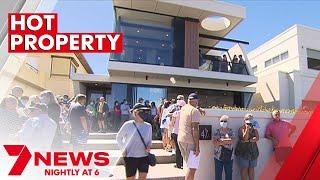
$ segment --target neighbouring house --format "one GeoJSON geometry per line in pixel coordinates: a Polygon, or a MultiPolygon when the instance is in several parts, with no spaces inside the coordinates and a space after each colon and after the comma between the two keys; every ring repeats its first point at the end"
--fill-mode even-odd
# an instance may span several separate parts
{"type": "Polygon", "coordinates": [[[24,95],[31,95],[38,94],[44,90],[50,90],[57,94],[62,95],[66,94],[72,97],[77,93],[81,91],[81,87],[79,83],[74,83],[70,77],[75,73],[88,74],[92,74],[93,72],[85,58],[82,54],[65,53],[53,54],[42,53],[34,54],[36,53],[31,53],[26,55],[24,60],[15,76],[10,85],[12,87],[18,85],[24,89],[24,95]]]}
{"type": "Polygon", "coordinates": [[[306,108],[311,108],[320,102],[320,96],[313,94],[306,96],[310,88],[319,74],[320,66],[320,30],[318,29],[296,24],[252,51],[247,55],[255,75],[258,77],[258,81],[254,86],[256,89],[256,93],[253,97],[250,106],[256,106],[261,105],[269,107],[284,108],[297,108],[301,107],[306,108]]]}
{"type": "Polygon", "coordinates": [[[82,54],[64,53],[56,53],[58,54],[50,53],[40,53],[36,54],[32,53],[28,54],[18,53],[8,53],[7,26],[7,13],[18,12],[22,13],[39,12],[43,12],[45,8],[48,12],[56,4],[47,2],[44,6],[41,0],[28,1],[24,0],[5,0],[2,3],[0,15],[0,49],[1,53],[0,58],[0,83],[2,87],[0,90],[0,98],[9,93],[10,93],[11,87],[18,85],[24,89],[24,95],[30,95],[37,94],[44,90],[51,90],[56,94],[65,94],[72,96],[80,92],[82,87],[79,83],[72,81],[71,77],[73,73],[92,74],[93,72],[85,58],[82,54]]]}

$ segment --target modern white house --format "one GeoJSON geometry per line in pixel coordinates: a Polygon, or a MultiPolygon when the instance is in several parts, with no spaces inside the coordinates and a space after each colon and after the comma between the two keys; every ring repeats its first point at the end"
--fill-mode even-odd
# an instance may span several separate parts
{"type": "Polygon", "coordinates": [[[248,58],[255,75],[258,77],[258,82],[252,87],[256,87],[256,91],[251,102],[251,106],[263,105],[268,107],[287,108],[296,108],[308,106],[313,106],[320,102],[320,97],[312,95],[307,97],[306,96],[313,83],[318,76],[320,68],[320,30],[296,24],[252,51],[248,54],[248,58]]]}
{"type": "Polygon", "coordinates": [[[216,105],[225,105],[247,107],[256,88],[247,87],[257,82],[257,78],[253,74],[248,63],[246,54],[242,46],[248,42],[226,38],[224,37],[245,18],[245,8],[237,5],[212,0],[202,1],[160,0],[141,1],[137,0],[113,0],[115,15],[115,32],[122,32],[124,36],[124,51],[120,54],[111,54],[108,64],[109,75],[83,74],[72,74],[72,79],[79,84],[79,91],[87,94],[88,98],[94,100],[101,96],[106,96],[111,106],[116,101],[128,100],[134,104],[140,97],[150,101],[155,101],[157,105],[161,98],[173,99],[179,94],[187,95],[192,92],[198,92],[202,100],[201,105],[205,107],[216,105]],[[215,46],[221,41],[226,41],[234,43],[233,47],[229,49],[215,46]],[[241,55],[247,63],[235,63],[230,61],[234,55],[241,55]],[[226,55],[228,60],[223,63],[221,55],[226,55]]]}

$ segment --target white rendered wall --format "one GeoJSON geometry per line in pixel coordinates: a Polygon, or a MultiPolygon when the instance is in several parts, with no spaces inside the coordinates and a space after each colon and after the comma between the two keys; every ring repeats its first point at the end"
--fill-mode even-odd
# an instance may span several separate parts
{"type": "MultiPolygon", "coordinates": [[[[269,112],[251,112],[259,123],[260,127],[258,130],[259,131],[260,139],[258,142],[258,145],[260,154],[258,158],[258,165],[256,169],[256,179],[257,179],[264,166],[269,159],[272,153],[272,144],[270,140],[264,138],[265,131],[267,124],[271,122],[271,117],[269,112]]],[[[239,127],[243,125],[243,117],[248,112],[240,111],[219,110],[211,109],[206,109],[206,116],[203,116],[199,124],[208,125],[212,125],[213,133],[219,126],[219,118],[223,115],[227,115],[230,117],[229,126],[232,129],[237,132],[239,127]]],[[[200,160],[200,168],[197,170],[195,179],[203,180],[207,180],[214,179],[215,172],[214,165],[214,161],[213,146],[212,141],[200,141],[200,153],[201,151],[200,160]]],[[[240,174],[237,162],[237,160],[234,160],[233,167],[233,179],[237,180],[240,179],[240,174]]],[[[289,120],[289,121],[293,119],[294,114],[288,114],[282,113],[281,115],[283,119],[289,120]]],[[[297,136],[296,132],[293,137],[297,136]]]]}
{"type": "MultiPolygon", "coordinates": [[[[258,66],[258,70],[255,74],[258,78],[258,82],[252,87],[256,87],[256,93],[254,96],[251,106],[260,105],[264,105],[269,106],[271,100],[269,91],[265,86],[266,81],[273,87],[272,91],[274,91],[275,96],[275,100],[279,101],[279,104],[275,103],[276,107],[281,108],[299,108],[303,99],[304,99],[313,83],[320,71],[316,70],[308,69],[307,60],[307,48],[318,50],[320,51],[320,29],[315,29],[300,25],[295,25],[249,53],[248,56],[251,66],[251,67],[258,66]],[[286,51],[288,50],[289,55],[288,59],[279,62],[266,68],[265,67],[264,62],[273,57],[286,51]]],[[[307,100],[320,101],[320,97],[315,97],[307,100]]]]}
{"type": "Polygon", "coordinates": [[[248,53],[248,58],[252,67],[258,65],[258,71],[254,74],[258,76],[265,74],[269,74],[271,72],[281,71],[284,72],[291,72],[294,70],[299,70],[299,59],[298,46],[297,27],[293,26],[284,32],[280,34],[274,38],[260,46],[256,49],[248,53]],[[277,63],[266,68],[265,67],[265,61],[278,55],[288,50],[289,57],[285,60],[277,63]]]}

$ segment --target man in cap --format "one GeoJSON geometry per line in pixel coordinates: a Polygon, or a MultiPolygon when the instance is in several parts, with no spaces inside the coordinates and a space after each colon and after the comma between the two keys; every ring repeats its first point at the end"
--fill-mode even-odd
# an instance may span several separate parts
{"type": "MultiPolygon", "coordinates": [[[[195,156],[199,156],[200,152],[199,141],[199,125],[201,114],[199,110],[197,109],[199,101],[199,96],[195,93],[191,93],[188,98],[188,104],[187,104],[181,108],[178,137],[178,141],[179,147],[183,158],[187,163],[191,151],[193,152],[195,156]]],[[[185,179],[188,180],[193,180],[196,170],[195,168],[189,168],[185,179]]]]}

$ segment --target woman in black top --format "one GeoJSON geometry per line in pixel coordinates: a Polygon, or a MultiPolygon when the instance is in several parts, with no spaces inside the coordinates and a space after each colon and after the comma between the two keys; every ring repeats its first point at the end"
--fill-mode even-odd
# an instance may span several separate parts
{"type": "Polygon", "coordinates": [[[251,114],[247,114],[244,119],[244,125],[240,127],[238,133],[239,137],[239,141],[236,148],[235,153],[235,154],[238,158],[238,162],[240,167],[241,179],[243,180],[247,180],[249,176],[249,180],[254,180],[255,174],[254,169],[257,165],[257,159],[259,155],[259,152],[258,147],[256,142],[259,140],[259,134],[257,130],[254,126],[253,115],[251,114]]]}

